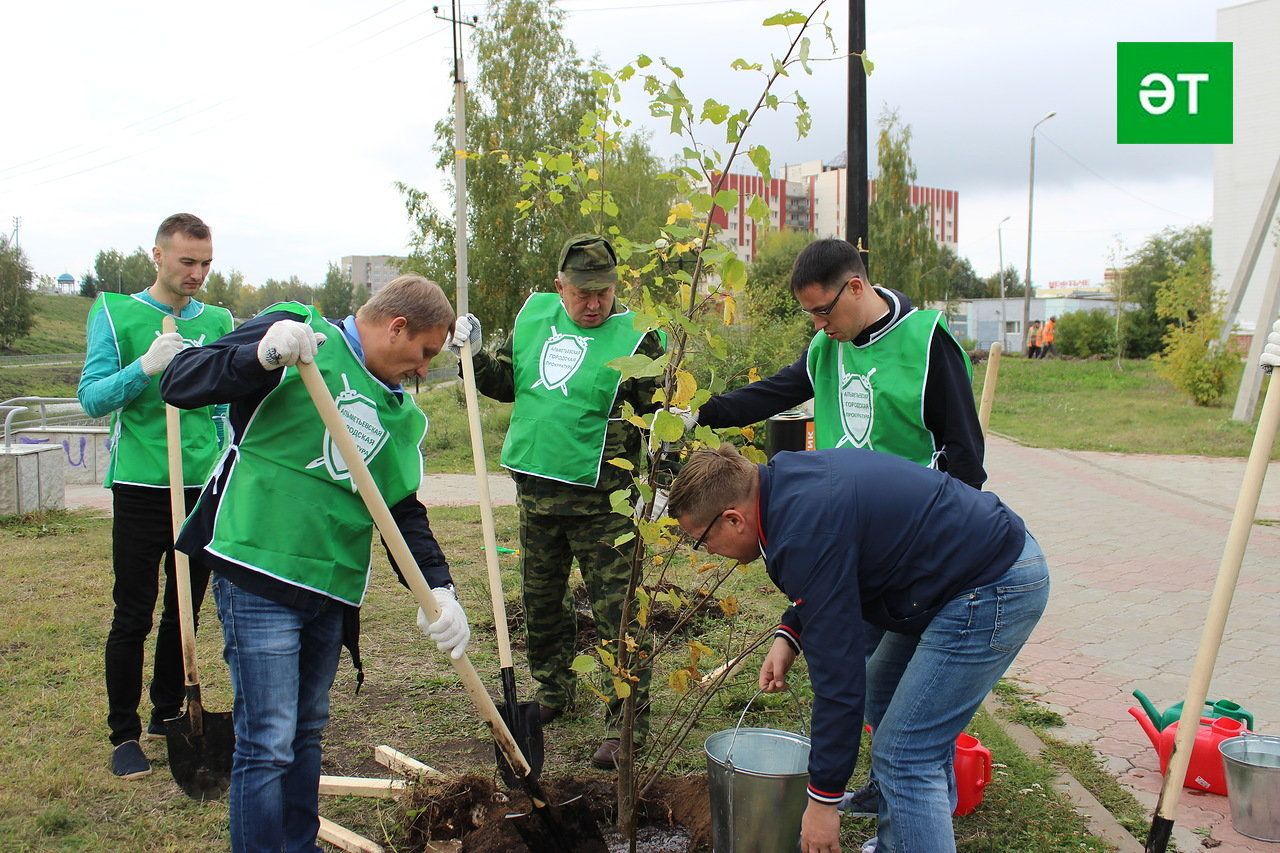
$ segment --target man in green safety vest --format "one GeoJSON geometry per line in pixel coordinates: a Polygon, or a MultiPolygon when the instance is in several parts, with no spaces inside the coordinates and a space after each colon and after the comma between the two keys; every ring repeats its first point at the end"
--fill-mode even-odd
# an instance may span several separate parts
{"type": "MultiPolygon", "coordinates": [[[[575,652],[576,620],[568,580],[576,556],[601,642],[617,638],[631,563],[613,541],[634,529],[632,519],[612,512],[609,493],[631,487],[631,474],[606,462],[622,458],[638,466],[643,449],[641,434],[619,417],[626,401],[640,414],[655,410],[656,378],[622,380],[608,361],[638,353],[658,358],[666,347],[660,333],[635,329],[633,312],[615,300],[617,258],[612,245],[603,237],[581,234],[566,241],[560,254],[554,292],[532,293],[517,316],[511,333],[494,355],[478,350],[482,339],[479,321],[471,314],[458,318],[454,341],[472,341],[478,391],[492,398],[515,403],[500,460],[516,481],[520,515],[522,589],[530,670],[537,683],[541,717],[546,724],[560,716],[575,698],[575,675],[570,668],[575,652]]],[[[622,702],[614,698],[607,711],[605,738],[590,760],[603,770],[616,768],[622,702]]],[[[642,744],[648,728],[648,669],[636,685],[635,743],[642,744]]]]}
{"type": "Polygon", "coordinates": [[[314,361],[440,608],[441,618],[429,624],[419,608],[418,626],[456,659],[463,655],[470,635],[466,617],[455,595],[449,569],[417,495],[424,467],[420,449],[428,421],[401,384],[406,377],[424,375],[452,329],[455,313],[437,284],[408,274],[385,285],[352,316],[328,321],[313,307],[290,302],[273,305],[214,345],[176,357],[161,382],[165,400],[184,409],[229,401],[231,444],[178,538],[177,548],[210,565],[234,696],[236,744],[229,790],[232,851],[314,850],[319,823],[317,797],[321,765],[321,734],[328,720],[330,692],[343,643],[351,649],[358,670],[358,612],[370,580],[373,521],[355,487],[350,470],[329,436],[294,365],[314,361]]]}
{"type": "MultiPolygon", "coordinates": [[[[182,348],[209,345],[234,327],[228,310],[194,300],[212,265],[211,231],[199,217],[183,213],[166,218],[158,229],[152,256],[158,272],[154,284],[135,294],[102,292],[92,306],[87,321],[86,360],[76,393],[87,414],[96,417],[111,414],[111,454],[103,486],[112,490],[113,613],[104,654],[112,774],[128,780],[150,774],[150,764],[138,743],[143,731],[138,709],[141,700],[144,649],[159,592],[159,567],[163,562],[165,585],[150,691],[152,709],[146,735],[162,739],[166,736],[166,720],[177,716],[185,693],[173,561],[166,428],[158,377],[182,348]],[[163,318],[174,317],[178,331],[162,333],[163,318]]],[[[221,426],[211,405],[184,412],[181,419],[185,504],[190,511],[220,452],[221,426]]],[[[208,570],[200,560],[191,561],[192,602],[197,614],[207,586],[208,570]]]]}

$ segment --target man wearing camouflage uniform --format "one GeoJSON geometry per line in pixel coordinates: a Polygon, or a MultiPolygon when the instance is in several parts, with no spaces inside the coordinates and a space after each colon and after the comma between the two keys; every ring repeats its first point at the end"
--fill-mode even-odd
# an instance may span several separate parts
{"type": "MultiPolygon", "coordinates": [[[[520,514],[521,565],[529,663],[544,724],[556,719],[575,699],[575,674],[569,669],[575,654],[576,622],[568,580],[575,556],[591,601],[596,630],[602,642],[616,639],[630,574],[629,549],[614,548],[614,540],[634,529],[632,519],[612,512],[609,493],[631,487],[632,475],[607,461],[624,458],[639,468],[643,446],[642,434],[620,418],[624,401],[640,413],[654,410],[655,378],[620,380],[620,373],[605,365],[616,358],[639,354],[657,358],[665,349],[659,333],[636,330],[633,312],[615,300],[616,254],[605,238],[582,234],[567,241],[560,254],[554,292],[533,292],[517,316],[513,330],[495,354],[480,352],[481,328],[473,314],[458,318],[454,342],[471,341],[478,390],[491,398],[515,404],[500,460],[516,480],[520,514]]],[[[616,698],[608,707],[606,738],[592,757],[593,765],[608,770],[616,766],[622,705],[616,698]]],[[[633,686],[636,696],[635,743],[642,743],[648,727],[648,669],[633,686]]]]}

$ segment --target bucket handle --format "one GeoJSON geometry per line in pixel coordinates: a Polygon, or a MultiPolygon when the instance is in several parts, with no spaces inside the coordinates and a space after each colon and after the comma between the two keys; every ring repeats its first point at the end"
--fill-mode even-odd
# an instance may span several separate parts
{"type": "MultiPolygon", "coordinates": [[[[732,773],[734,767],[731,760],[732,751],[739,731],[747,713],[754,702],[765,691],[759,688],[743,709],[734,731],[734,735],[726,752],[724,761],[732,773]]],[[[787,691],[792,695],[799,713],[800,735],[805,736],[805,728],[803,708],[795,690],[787,691]]]]}

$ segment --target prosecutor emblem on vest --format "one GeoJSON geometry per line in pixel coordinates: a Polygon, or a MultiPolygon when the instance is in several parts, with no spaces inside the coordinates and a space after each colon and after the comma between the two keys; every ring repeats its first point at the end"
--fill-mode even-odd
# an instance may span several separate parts
{"type": "Polygon", "coordinates": [[[532,384],[531,388],[544,387],[549,390],[559,389],[566,397],[570,394],[565,386],[581,366],[593,337],[562,334],[553,325],[551,329],[552,335],[545,342],[542,348],[539,366],[540,378],[532,384]]]}
{"type": "MultiPolygon", "coordinates": [[[[367,397],[351,389],[346,373],[342,377],[344,389],[335,399],[338,411],[365,462],[369,464],[387,441],[388,433],[380,422],[376,404],[367,397]]],[[[326,429],[323,436],[322,455],[307,465],[308,470],[324,465],[330,477],[336,481],[351,480],[352,492],[356,491],[356,485],[338,447],[334,443],[330,432],[326,429]]]]}
{"type": "Polygon", "coordinates": [[[849,373],[841,373],[839,393],[839,399],[842,429],[844,434],[837,443],[837,447],[850,444],[856,447],[864,447],[868,446],[874,419],[874,395],[871,380],[877,369],[873,367],[867,374],[849,373]]]}

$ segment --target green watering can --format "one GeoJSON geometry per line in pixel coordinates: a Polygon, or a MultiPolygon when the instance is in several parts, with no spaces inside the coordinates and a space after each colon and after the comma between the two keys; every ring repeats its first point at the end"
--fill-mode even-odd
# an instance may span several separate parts
{"type": "MultiPolygon", "coordinates": [[[[1213,719],[1225,717],[1242,721],[1250,731],[1255,730],[1253,714],[1242,708],[1238,703],[1224,699],[1205,701],[1201,717],[1213,719]]],[[[1178,722],[1182,714],[1183,702],[1179,701],[1163,712],[1158,711],[1145,694],[1140,689],[1134,689],[1133,694],[1154,725],[1157,731],[1161,731],[1170,724],[1178,722]]]]}

